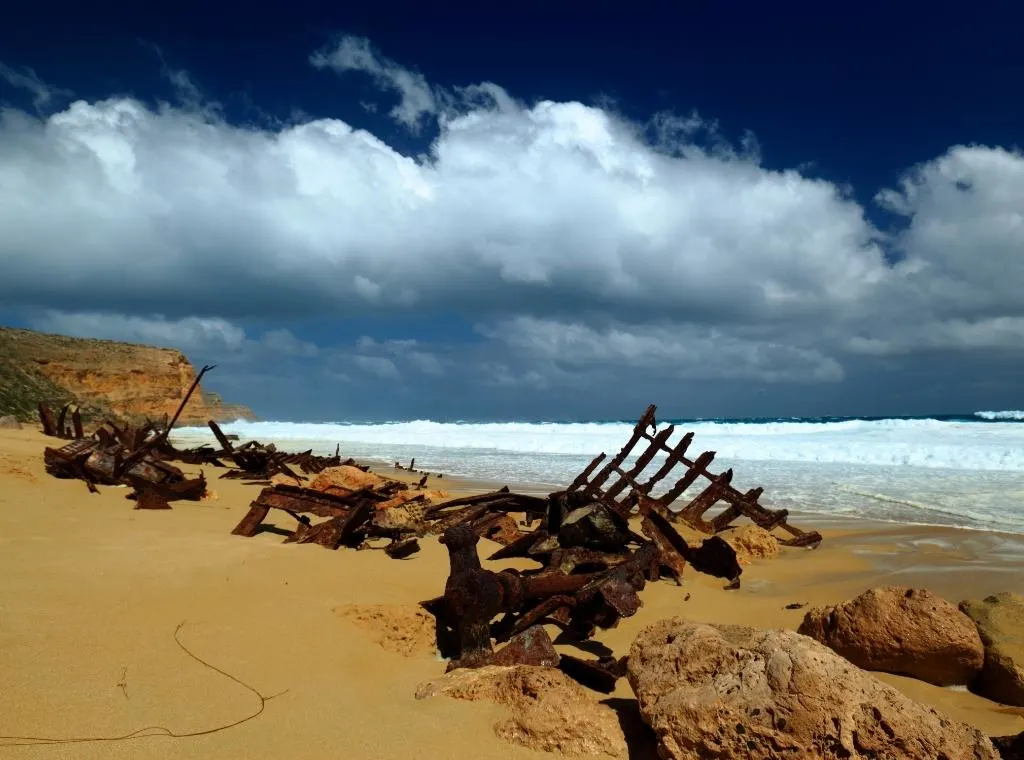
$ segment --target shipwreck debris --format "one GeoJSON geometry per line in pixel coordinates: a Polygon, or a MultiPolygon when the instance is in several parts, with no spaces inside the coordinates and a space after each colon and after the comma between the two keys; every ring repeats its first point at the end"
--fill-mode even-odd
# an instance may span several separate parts
{"type": "Polygon", "coordinates": [[[599,454],[572,483],[567,490],[567,494],[580,494],[585,498],[606,504],[622,515],[628,515],[645,498],[666,509],[691,486],[703,477],[709,484],[681,510],[667,512],[671,519],[681,521],[704,533],[715,534],[727,529],[741,515],[768,531],[778,528],[789,534],[790,538],[775,537],[783,545],[813,547],[821,542],[822,536],[816,531],[806,532],[789,524],[787,510],[771,510],[757,503],[764,489],[758,487],[743,493],[731,485],[733,474],[731,468],[717,475],[707,469],[714,459],[716,452],[706,451],[692,460],[685,456],[694,436],[692,432],[685,434],[675,446],[669,446],[668,442],[675,430],[674,424],[656,432],[655,405],[650,405],[635,426],[630,438],[617,455],[597,470],[607,457],[605,453],[599,454]],[[665,493],[656,498],[651,495],[654,488],[667,478],[678,464],[686,470],[665,493]],[[658,454],[666,455],[665,461],[653,475],[642,483],[637,480],[658,454]],[[632,467],[624,469],[626,460],[641,440],[647,440],[647,448],[638,455],[632,467]],[[724,511],[709,520],[703,516],[719,502],[724,502],[728,505],[724,511]]]}
{"type": "Polygon", "coordinates": [[[83,480],[91,492],[98,492],[98,485],[126,485],[132,488],[127,498],[136,500],[136,509],[170,509],[170,501],[183,499],[200,500],[206,491],[205,477],[201,472],[198,478],[189,478],[178,468],[164,460],[167,433],[179,416],[204,375],[215,367],[204,366],[184,396],[173,418],[158,432],[152,422],[136,427],[120,426],[110,420],[90,437],[85,437],[78,410],[71,411],[72,427],[68,428],[65,423],[69,407],[65,405],[56,421],[46,403],[39,403],[40,420],[47,435],[73,439],[61,448],[45,447],[44,462],[47,472],[58,478],[77,478],[83,480]]]}

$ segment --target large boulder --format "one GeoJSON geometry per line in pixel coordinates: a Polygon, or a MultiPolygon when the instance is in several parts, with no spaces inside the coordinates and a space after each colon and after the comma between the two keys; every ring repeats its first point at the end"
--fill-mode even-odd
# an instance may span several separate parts
{"type": "Polygon", "coordinates": [[[6,415],[4,416],[0,416],[0,429],[21,429],[22,426],[19,420],[14,415],[6,415]]]}
{"type": "Polygon", "coordinates": [[[999,757],[990,740],[975,728],[951,720],[913,701],[808,637],[786,630],[761,630],[742,626],[701,624],[677,618],[660,621],[641,632],[631,648],[628,661],[628,678],[639,701],[641,715],[657,734],[660,756],[666,760],[803,758],[807,759],[870,758],[890,760],[995,760],[999,757]]]}
{"type": "Polygon", "coordinates": [[[962,601],[959,609],[974,621],[984,646],[984,664],[981,673],[973,686],[978,693],[993,700],[1016,706],[1024,706],[1024,595],[1005,592],[979,600],[962,601]]]}
{"type": "Polygon", "coordinates": [[[610,708],[597,702],[592,694],[555,668],[520,665],[456,669],[437,679],[420,684],[415,693],[417,700],[441,695],[464,700],[488,700],[509,707],[509,716],[494,724],[495,733],[510,742],[534,749],[570,755],[608,755],[619,758],[629,757],[626,742],[617,714],[610,708]]]}
{"type": "Polygon", "coordinates": [[[798,631],[824,644],[860,668],[910,676],[940,686],[968,684],[980,672],[984,659],[984,649],[974,623],[951,603],[927,590],[891,586],[870,589],[854,599],[835,606],[815,608],[807,613],[798,631]]]}

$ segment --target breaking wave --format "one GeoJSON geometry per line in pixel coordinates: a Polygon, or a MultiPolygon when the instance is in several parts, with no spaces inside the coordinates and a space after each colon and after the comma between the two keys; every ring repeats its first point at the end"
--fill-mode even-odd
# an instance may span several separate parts
{"type": "MultiPolygon", "coordinates": [[[[745,422],[679,421],[677,429],[695,432],[694,448],[717,451],[719,460],[737,461],[822,463],[1024,472],[1024,423],[992,425],[976,422],[929,419],[844,419],[830,422],[798,421],[745,422]]],[[[299,442],[315,447],[363,445],[378,447],[429,447],[433,449],[469,450],[533,454],[587,456],[616,452],[630,435],[634,422],[560,423],[447,423],[419,420],[371,424],[266,422],[236,422],[226,427],[244,439],[299,442]]],[[[175,432],[180,436],[209,436],[208,430],[183,428],[175,432]]]]}
{"type": "Polygon", "coordinates": [[[976,417],[990,421],[1024,421],[1024,411],[1018,410],[1009,410],[1005,411],[979,411],[974,413],[976,417]]]}
{"type": "MultiPolygon", "coordinates": [[[[1024,533],[1024,420],[1003,416],[990,420],[977,416],[939,418],[738,420],[680,420],[673,442],[686,430],[696,433],[690,451],[716,451],[713,471],[735,468],[734,484],[741,489],[764,486],[763,504],[798,512],[916,524],[942,525],[1024,533]]],[[[570,482],[598,452],[614,455],[628,439],[635,422],[533,423],[518,422],[454,423],[420,420],[374,424],[269,422],[237,422],[223,426],[226,432],[295,450],[313,449],[321,454],[333,453],[337,443],[344,455],[383,464],[415,458],[418,468],[546,493],[570,482]]],[[[207,428],[179,428],[171,437],[176,444],[215,443],[207,428]]]]}

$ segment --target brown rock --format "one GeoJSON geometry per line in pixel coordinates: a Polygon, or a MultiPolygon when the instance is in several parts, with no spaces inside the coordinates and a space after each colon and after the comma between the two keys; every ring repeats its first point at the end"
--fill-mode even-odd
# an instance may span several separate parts
{"type": "Polygon", "coordinates": [[[978,601],[974,600],[961,602],[959,609],[974,621],[984,646],[985,656],[982,671],[972,688],[985,697],[1010,705],[1024,706],[1024,596],[1007,591],[978,601]]]}
{"type": "Polygon", "coordinates": [[[984,660],[983,645],[973,622],[948,601],[926,590],[892,586],[871,589],[852,600],[835,606],[810,609],[797,631],[824,644],[861,668],[909,676],[941,686],[967,684],[979,673],[984,660]]]}
{"type": "Polygon", "coordinates": [[[739,527],[720,533],[721,537],[736,551],[737,557],[741,564],[746,565],[755,560],[773,558],[780,554],[781,549],[778,541],[770,532],[759,526],[753,524],[737,526],[739,527]]]}
{"type": "Polygon", "coordinates": [[[377,505],[377,509],[387,509],[392,507],[404,505],[408,502],[419,499],[418,503],[425,505],[442,502],[448,495],[442,491],[435,491],[417,490],[410,488],[406,490],[399,491],[390,499],[377,505]]]}
{"type": "Polygon", "coordinates": [[[870,758],[893,760],[995,760],[999,757],[989,739],[975,728],[948,719],[901,694],[809,638],[788,630],[765,631],[742,626],[698,624],[679,618],[660,621],[641,632],[629,652],[627,676],[639,701],[641,714],[658,736],[660,756],[666,760],[736,759],[773,760],[792,758],[828,760],[870,758]]]}
{"type": "Polygon", "coordinates": [[[356,467],[345,465],[327,468],[315,476],[308,486],[315,490],[327,492],[334,488],[350,492],[365,489],[376,489],[390,482],[385,478],[371,472],[365,472],[356,467]]]}
{"type": "Polygon", "coordinates": [[[625,759],[629,754],[617,714],[609,707],[599,704],[587,690],[555,668],[519,665],[514,667],[491,666],[474,669],[457,669],[440,678],[420,684],[414,696],[419,699],[441,695],[470,701],[489,700],[508,707],[511,714],[494,725],[495,733],[510,742],[534,749],[571,755],[608,755],[625,759]]]}
{"type": "Polygon", "coordinates": [[[22,426],[19,420],[13,415],[6,415],[1,417],[0,418],[0,429],[21,429],[22,426]]]}
{"type": "Polygon", "coordinates": [[[423,526],[423,504],[409,504],[401,506],[394,506],[389,508],[376,510],[372,518],[373,525],[388,530],[404,530],[419,531],[423,526]]]}
{"type": "Polygon", "coordinates": [[[284,485],[296,487],[302,487],[304,482],[299,479],[283,473],[274,473],[270,479],[271,485],[284,485]]]}

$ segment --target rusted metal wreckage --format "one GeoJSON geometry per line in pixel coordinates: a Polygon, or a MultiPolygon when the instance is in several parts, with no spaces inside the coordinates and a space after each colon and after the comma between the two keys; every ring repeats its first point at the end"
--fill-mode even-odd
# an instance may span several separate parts
{"type": "Polygon", "coordinates": [[[135,500],[137,508],[168,509],[173,500],[200,500],[206,492],[205,475],[190,479],[170,461],[225,468],[224,459],[236,465],[221,477],[241,477],[255,480],[268,479],[276,473],[285,473],[299,480],[303,477],[291,470],[293,464],[306,473],[314,473],[341,463],[340,456],[326,457],[316,456],[310,451],[292,454],[253,441],[235,448],[213,420],[208,423],[223,448],[217,450],[205,445],[180,451],[168,441],[168,434],[204,375],[215,367],[207,366],[202,369],[182,400],[173,418],[159,423],[149,421],[137,426],[106,422],[86,437],[78,409],[67,404],[56,417],[45,403],[39,403],[39,417],[45,434],[71,441],[61,448],[46,447],[43,454],[47,471],[56,477],[82,479],[94,493],[99,485],[128,485],[133,489],[127,496],[135,500]]]}
{"type": "Polygon", "coordinates": [[[599,691],[610,692],[625,669],[622,660],[606,657],[591,661],[557,654],[541,623],[554,623],[568,640],[588,640],[598,628],[610,628],[639,609],[645,584],[666,575],[679,583],[687,563],[698,571],[728,580],[727,588],[738,588],[742,571],[734,550],[721,536],[742,515],[769,532],[779,529],[788,535],[774,537],[787,546],[816,547],[822,539],[818,532],[805,532],[789,524],[786,510],[771,511],[758,503],[761,488],[742,493],[731,486],[732,470],[716,476],[707,469],[716,453],[707,451],[692,460],[685,456],[694,434],[688,433],[674,446],[668,445],[675,428],[671,425],[657,432],[653,405],[642,415],[627,444],[599,470],[607,455],[598,455],[565,491],[550,494],[542,510],[527,511],[520,525],[528,527],[538,515],[542,523],[530,532],[502,535],[504,546],[489,556],[490,561],[518,557],[537,560],[540,569],[488,571],[481,566],[476,546],[483,533],[474,527],[487,516],[485,504],[434,511],[446,522],[441,541],[449,551],[450,573],[442,596],[420,603],[435,617],[439,650],[451,660],[448,668],[517,663],[557,665],[571,677],[599,691]],[[710,483],[680,511],[669,507],[702,477],[710,483]],[[708,536],[697,546],[691,546],[673,526],[680,521],[708,536]],[[654,490],[681,464],[685,471],[662,495],[654,496],[654,490]],[[724,511],[709,519],[704,516],[720,501],[727,503],[724,511]],[[640,478],[661,454],[664,460],[647,479],[640,478]],[[640,535],[632,529],[629,519],[634,512],[639,516],[640,535]],[[643,439],[649,443],[637,456],[633,450],[643,439]],[[636,458],[627,470],[624,463],[633,454],[636,458]],[[493,644],[506,644],[495,652],[493,644]]]}
{"type": "Polygon", "coordinates": [[[295,520],[295,526],[287,535],[285,543],[314,543],[328,549],[349,548],[376,548],[373,539],[385,539],[390,542],[381,547],[391,558],[402,559],[420,550],[418,538],[442,533],[450,524],[465,524],[478,534],[501,543],[509,543],[522,536],[511,513],[541,514],[546,503],[543,499],[510,493],[507,488],[498,492],[431,504],[423,493],[424,481],[414,485],[386,480],[377,487],[347,488],[333,486],[327,491],[280,483],[264,488],[251,504],[248,512],[234,529],[233,534],[248,537],[256,535],[272,510],[279,510],[295,520]],[[401,492],[421,492],[396,499],[401,492]],[[311,516],[325,519],[313,524],[311,516]]]}

